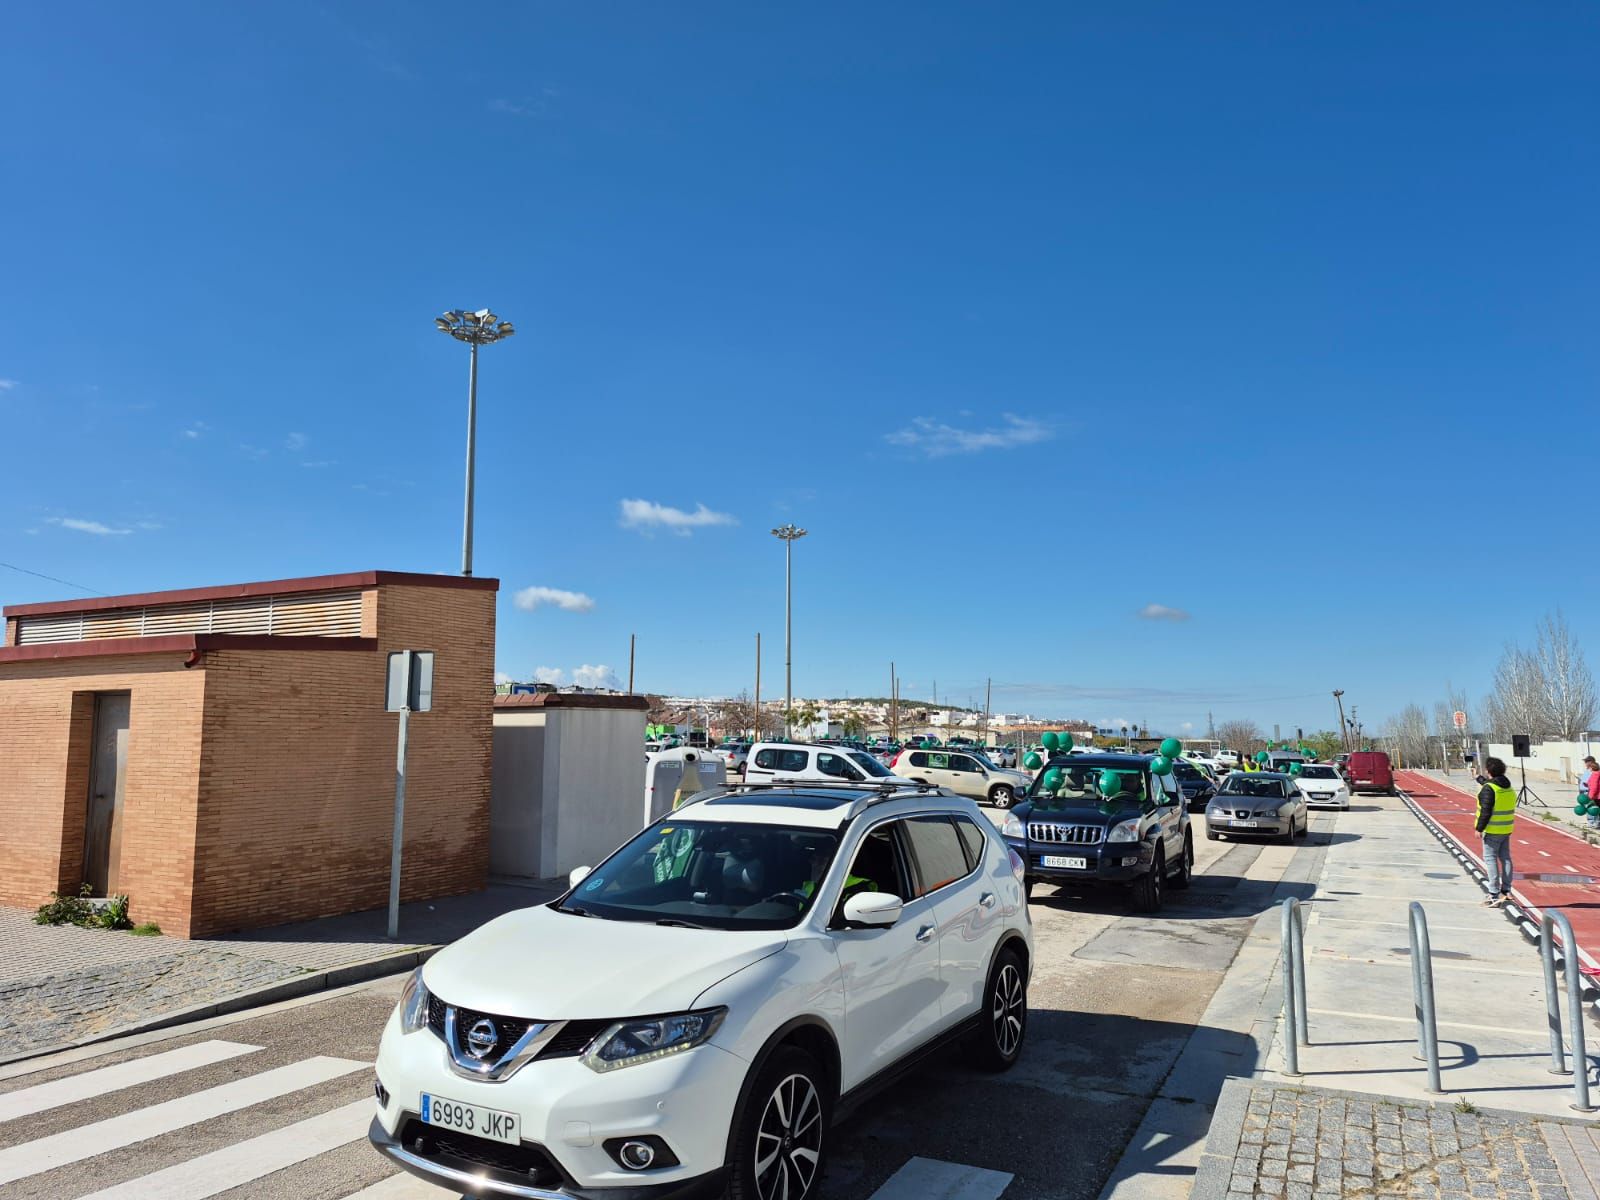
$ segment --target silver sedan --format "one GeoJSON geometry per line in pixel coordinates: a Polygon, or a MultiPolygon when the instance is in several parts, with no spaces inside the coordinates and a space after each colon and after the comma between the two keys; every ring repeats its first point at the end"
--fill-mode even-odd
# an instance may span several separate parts
{"type": "Polygon", "coordinates": [[[1206,837],[1211,840],[1227,837],[1271,837],[1289,841],[1308,832],[1309,812],[1304,796],[1289,775],[1270,772],[1234,772],[1229,775],[1206,808],[1206,837]]]}

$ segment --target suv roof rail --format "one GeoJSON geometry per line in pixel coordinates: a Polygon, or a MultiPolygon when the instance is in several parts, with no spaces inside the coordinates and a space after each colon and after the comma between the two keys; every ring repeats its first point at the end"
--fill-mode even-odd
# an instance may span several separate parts
{"type": "Polygon", "coordinates": [[[835,790],[858,794],[858,798],[851,808],[849,816],[851,820],[868,807],[907,794],[941,794],[944,790],[934,785],[911,783],[878,783],[863,781],[800,781],[759,781],[725,784],[698,792],[685,799],[675,811],[680,811],[688,806],[726,795],[751,794],[777,789],[815,791],[835,790]]]}

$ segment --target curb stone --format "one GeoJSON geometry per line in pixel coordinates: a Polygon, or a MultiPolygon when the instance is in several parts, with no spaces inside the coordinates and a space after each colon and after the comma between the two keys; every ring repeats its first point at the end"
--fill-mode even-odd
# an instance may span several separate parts
{"type": "Polygon", "coordinates": [[[417,947],[316,972],[311,972],[142,1021],[102,1031],[84,1038],[0,1057],[2,1066],[130,1036],[168,1028],[214,1016],[224,1015],[395,974],[414,968],[433,956],[442,946],[417,947]]]}
{"type": "Polygon", "coordinates": [[[1190,1200],[1224,1200],[1228,1191],[1253,1083],[1250,1079],[1235,1077],[1224,1082],[1214,1109],[1211,1124],[1190,1192],[1190,1200]]]}

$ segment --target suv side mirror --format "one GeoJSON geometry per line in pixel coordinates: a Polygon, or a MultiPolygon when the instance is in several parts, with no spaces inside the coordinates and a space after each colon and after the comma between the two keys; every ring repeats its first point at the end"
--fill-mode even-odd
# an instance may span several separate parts
{"type": "Polygon", "coordinates": [[[862,892],[851,897],[844,903],[843,916],[846,927],[861,928],[885,928],[893,926],[900,918],[903,908],[903,901],[893,894],[880,892],[862,892]]]}

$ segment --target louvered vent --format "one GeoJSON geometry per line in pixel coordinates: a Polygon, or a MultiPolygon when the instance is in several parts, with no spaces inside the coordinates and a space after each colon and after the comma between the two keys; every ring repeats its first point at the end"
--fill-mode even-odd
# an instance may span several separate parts
{"type": "Polygon", "coordinates": [[[361,635],[361,592],[354,591],[197,602],[19,619],[18,645],[26,645],[198,633],[341,637],[361,635]]]}

